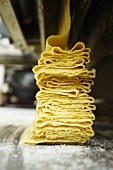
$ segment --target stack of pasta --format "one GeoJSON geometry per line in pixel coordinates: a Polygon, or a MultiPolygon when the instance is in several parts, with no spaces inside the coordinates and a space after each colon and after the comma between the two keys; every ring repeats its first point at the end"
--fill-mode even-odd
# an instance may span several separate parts
{"type": "Polygon", "coordinates": [[[52,143],[83,144],[90,140],[90,139],[94,134],[92,127],[93,121],[95,117],[92,111],[95,110],[94,99],[87,94],[91,91],[91,86],[94,83],[92,79],[95,77],[95,70],[88,71],[86,66],[90,61],[90,49],[85,47],[85,45],[81,42],[79,42],[69,51],[62,50],[60,47],[52,47],[51,51],[46,51],[42,53],[40,60],[38,61],[38,65],[33,68],[33,71],[35,75],[36,82],[40,90],[36,95],[37,102],[36,115],[35,121],[30,129],[26,133],[24,137],[24,144],[52,143]]]}

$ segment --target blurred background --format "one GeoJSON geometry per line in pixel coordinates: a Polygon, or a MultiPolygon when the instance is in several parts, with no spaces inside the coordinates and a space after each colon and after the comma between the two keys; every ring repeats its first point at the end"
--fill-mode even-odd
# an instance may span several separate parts
{"type": "MultiPolygon", "coordinates": [[[[45,44],[46,38],[50,35],[58,33],[59,22],[59,18],[62,17],[62,13],[63,3],[65,3],[65,0],[23,0],[0,0],[0,103],[1,107],[16,107],[35,108],[35,95],[38,90],[37,86],[35,84],[35,80],[32,71],[33,66],[36,65],[41,53],[45,48],[45,44]]],[[[99,120],[113,120],[113,89],[112,91],[113,83],[113,16],[113,0],[70,0],[71,27],[69,38],[68,46],[69,50],[75,43],[79,41],[83,41],[86,45],[86,47],[91,47],[91,61],[88,67],[90,69],[95,67],[97,75],[95,79],[95,84],[92,88],[91,94],[95,99],[95,103],[98,109],[95,111],[96,119],[99,120]]]]}

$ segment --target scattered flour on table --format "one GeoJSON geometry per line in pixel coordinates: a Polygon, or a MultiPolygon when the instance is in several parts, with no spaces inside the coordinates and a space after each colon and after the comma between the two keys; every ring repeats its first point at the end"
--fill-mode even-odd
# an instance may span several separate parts
{"type": "Polygon", "coordinates": [[[63,145],[46,145],[28,146],[18,145],[19,139],[21,135],[25,128],[25,126],[31,124],[33,118],[34,120],[35,110],[27,110],[19,109],[18,112],[18,117],[15,113],[17,109],[7,109],[6,107],[5,111],[0,109],[0,111],[2,111],[0,115],[0,127],[1,125],[0,132],[0,170],[15,170],[15,166],[17,170],[102,170],[113,170],[113,139],[103,137],[103,136],[99,135],[93,136],[95,137],[91,139],[91,141],[90,145],[86,146],[63,145]],[[8,114],[10,110],[11,114],[8,114]],[[26,125],[25,124],[26,121],[26,125]]]}
{"type": "MultiPolygon", "coordinates": [[[[29,164],[28,169],[31,170],[32,167],[34,167],[34,169],[38,169],[57,170],[68,170],[66,169],[73,170],[77,170],[90,169],[97,166],[98,164],[98,162],[94,162],[94,159],[91,157],[93,153],[90,147],[82,146],[61,145],[60,145],[61,146],[57,145],[53,146],[27,146],[23,147],[23,157],[25,166],[29,164]]],[[[101,153],[105,152],[105,149],[99,148],[98,149],[98,154],[101,153]]],[[[99,154],[98,157],[99,159],[99,154]]],[[[104,159],[103,161],[105,161],[104,159]]]]}
{"type": "Polygon", "coordinates": [[[9,164],[14,164],[19,167],[19,170],[101,170],[99,169],[106,170],[112,170],[113,164],[113,149],[108,151],[105,150],[105,149],[98,146],[92,147],[88,146],[84,146],[64,145],[47,145],[27,146],[10,144],[9,145],[7,141],[5,142],[4,140],[4,143],[0,144],[0,153],[2,153],[2,157],[1,156],[0,159],[1,160],[0,169],[5,170],[9,170],[5,168],[5,166],[9,161],[9,164]],[[20,164],[22,164],[22,168],[20,168],[20,164]],[[4,157],[3,161],[2,158],[3,157],[4,157]]]}

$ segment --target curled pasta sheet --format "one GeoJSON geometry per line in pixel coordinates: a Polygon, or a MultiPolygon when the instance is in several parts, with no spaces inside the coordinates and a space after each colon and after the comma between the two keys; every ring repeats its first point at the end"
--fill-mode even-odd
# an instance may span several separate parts
{"type": "Polygon", "coordinates": [[[92,128],[93,122],[95,119],[93,112],[96,109],[94,104],[94,98],[87,94],[91,91],[91,87],[94,83],[93,78],[95,78],[95,70],[87,70],[86,66],[90,61],[90,49],[85,47],[84,43],[80,42],[76,43],[72,49],[68,51],[64,50],[67,42],[70,27],[69,8],[69,0],[66,0],[64,12],[64,22],[66,18],[67,27],[62,26],[62,30],[60,31],[60,35],[56,36],[51,36],[47,39],[46,44],[46,50],[42,53],[37,65],[33,68],[34,76],[36,80],[36,83],[40,90],[36,95],[37,102],[36,111],[36,115],[35,120],[30,128],[27,129],[24,135],[23,139],[23,143],[26,144],[35,145],[40,143],[55,144],[67,143],[68,144],[78,144],[82,145],[90,140],[90,138],[95,134],[92,128]],[[67,30],[63,30],[65,27],[67,30]]]}

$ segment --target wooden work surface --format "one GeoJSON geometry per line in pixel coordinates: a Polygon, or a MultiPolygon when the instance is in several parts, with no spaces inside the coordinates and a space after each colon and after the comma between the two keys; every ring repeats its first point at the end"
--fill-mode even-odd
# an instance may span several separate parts
{"type": "Polygon", "coordinates": [[[104,123],[105,126],[103,126],[101,121],[100,125],[97,121],[94,128],[96,132],[95,136],[91,140],[90,144],[86,146],[63,145],[47,145],[27,146],[23,146],[20,142],[21,136],[26,127],[30,125],[34,118],[35,114],[35,109],[28,109],[8,108],[0,108],[0,170],[101,170],[99,169],[107,170],[112,170],[113,166],[113,128],[112,124],[104,123]]]}

